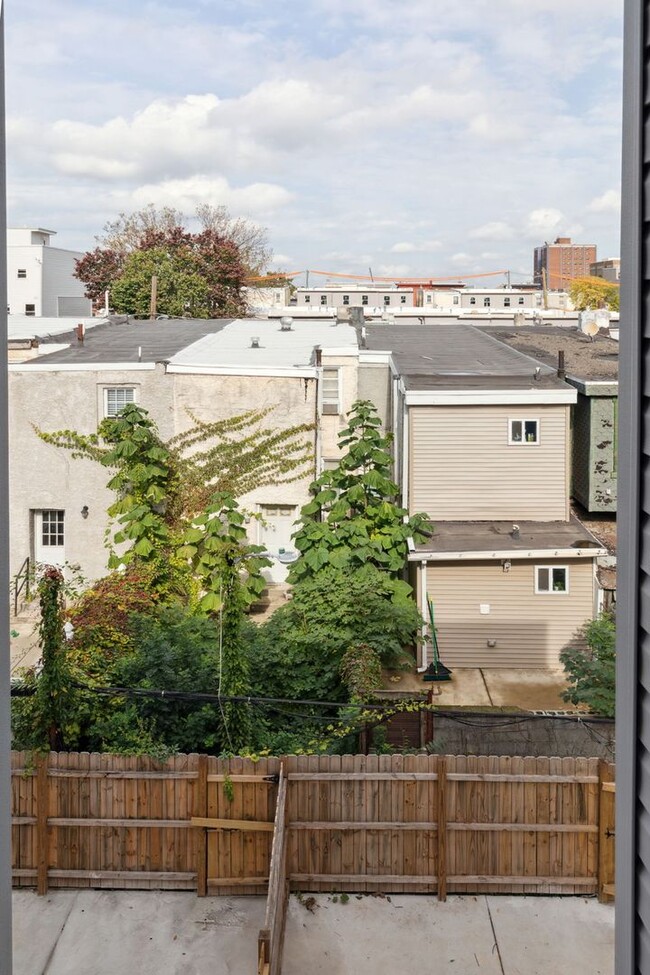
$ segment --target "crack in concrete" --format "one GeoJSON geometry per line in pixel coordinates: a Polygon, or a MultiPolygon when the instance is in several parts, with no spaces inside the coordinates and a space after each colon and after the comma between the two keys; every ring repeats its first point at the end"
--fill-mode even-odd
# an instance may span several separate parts
{"type": "Polygon", "coordinates": [[[61,936],[64,930],[68,920],[78,898],[78,893],[71,901],[70,905],[59,931],[54,941],[53,945],[40,975],[46,975],[49,969],[61,936]]]}
{"type": "Polygon", "coordinates": [[[496,947],[496,951],[502,975],[505,975],[505,971],[494,924],[490,909],[488,898],[485,895],[485,903],[494,939],[493,952],[496,947]]]}
{"type": "Polygon", "coordinates": [[[480,669],[481,676],[485,689],[489,702],[490,706],[494,706],[494,702],[493,702],[485,676],[483,669],[480,669]]]}

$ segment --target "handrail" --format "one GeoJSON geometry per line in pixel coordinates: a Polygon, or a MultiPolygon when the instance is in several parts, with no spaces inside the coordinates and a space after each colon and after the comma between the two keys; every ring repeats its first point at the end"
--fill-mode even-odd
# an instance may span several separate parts
{"type": "Polygon", "coordinates": [[[28,555],[24,561],[14,579],[14,616],[18,616],[18,601],[20,593],[25,589],[27,598],[29,600],[30,592],[30,565],[31,561],[28,555]]]}

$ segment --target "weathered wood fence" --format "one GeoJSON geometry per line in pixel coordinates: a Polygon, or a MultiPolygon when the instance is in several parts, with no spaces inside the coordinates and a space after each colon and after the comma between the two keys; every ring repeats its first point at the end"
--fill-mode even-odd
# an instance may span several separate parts
{"type": "Polygon", "coordinates": [[[258,975],[281,975],[282,958],[289,891],[289,882],[287,870],[287,779],[283,766],[280,772],[272,848],[264,929],[261,930],[258,939],[258,975]]]}
{"type": "MultiPolygon", "coordinates": [[[[595,759],[404,755],[290,756],[283,758],[286,786],[282,855],[291,889],[318,891],[436,892],[443,899],[447,892],[595,893],[613,895],[613,767],[595,759]]],[[[51,887],[88,887],[190,889],[202,894],[267,893],[281,759],[220,759],[195,755],[176,756],[165,762],[103,754],[53,753],[41,760],[24,753],[12,753],[12,776],[14,885],[35,886],[41,894],[51,887]]],[[[272,882],[281,890],[281,868],[272,882]]]]}

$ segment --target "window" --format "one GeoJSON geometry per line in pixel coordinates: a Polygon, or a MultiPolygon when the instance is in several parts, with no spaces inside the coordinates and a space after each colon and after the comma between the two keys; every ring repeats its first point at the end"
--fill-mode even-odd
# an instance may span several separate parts
{"type": "Polygon", "coordinates": [[[540,441],[539,419],[509,419],[509,436],[508,443],[512,445],[538,445],[540,441]]]}
{"type": "Polygon", "coordinates": [[[323,368],[322,391],[323,414],[336,414],[340,413],[340,393],[339,368],[323,368]]]}
{"type": "Polygon", "coordinates": [[[475,305],[476,303],[476,298],[475,296],[471,296],[469,300],[470,305],[475,305]]]}
{"type": "Polygon", "coordinates": [[[389,306],[391,302],[390,296],[389,295],[385,295],[383,299],[383,302],[385,306],[389,306]]]}
{"type": "Polygon", "coordinates": [[[135,389],[131,387],[104,388],[104,417],[113,417],[117,416],[126,404],[135,402],[135,389]]]}
{"type": "Polygon", "coordinates": [[[320,296],[320,304],[323,306],[327,305],[327,295],[324,294],[320,296]]]}
{"type": "Polygon", "coordinates": [[[17,277],[23,279],[27,277],[27,270],[23,268],[24,269],[18,269],[17,272],[17,277]]]}
{"type": "Polygon", "coordinates": [[[522,296],[521,295],[518,299],[518,304],[521,305],[519,306],[524,305],[524,297],[522,296]]]}
{"type": "Polygon", "coordinates": [[[368,303],[368,296],[369,295],[365,294],[361,296],[362,305],[367,307],[368,303]]]}
{"type": "Polygon", "coordinates": [[[569,570],[567,566],[535,566],[535,594],[568,594],[569,590],[569,570]]]}
{"type": "Polygon", "coordinates": [[[304,297],[305,303],[310,303],[311,301],[311,296],[309,295],[305,295],[304,297]]]}
{"type": "Polygon", "coordinates": [[[454,295],[453,298],[453,304],[455,305],[459,304],[459,297],[458,295],[454,295]]]}
{"type": "Polygon", "coordinates": [[[41,535],[41,541],[43,546],[64,546],[64,510],[42,510],[41,535]]]}
{"type": "Polygon", "coordinates": [[[350,302],[350,298],[349,295],[343,295],[343,304],[344,306],[348,306],[350,302]]]}
{"type": "Polygon", "coordinates": [[[426,294],[426,301],[427,303],[431,303],[432,301],[432,295],[430,292],[426,294]]]}
{"type": "Polygon", "coordinates": [[[489,307],[491,304],[491,300],[489,296],[485,297],[484,298],[483,303],[484,307],[489,307]]]}
{"type": "Polygon", "coordinates": [[[35,304],[31,303],[29,304],[25,304],[25,315],[28,316],[35,316],[35,304]]]}
{"type": "Polygon", "coordinates": [[[407,300],[407,296],[405,295],[401,295],[400,298],[400,303],[403,305],[405,305],[407,300]]]}
{"type": "Polygon", "coordinates": [[[510,297],[504,297],[504,307],[510,307],[511,301],[510,297]]]}

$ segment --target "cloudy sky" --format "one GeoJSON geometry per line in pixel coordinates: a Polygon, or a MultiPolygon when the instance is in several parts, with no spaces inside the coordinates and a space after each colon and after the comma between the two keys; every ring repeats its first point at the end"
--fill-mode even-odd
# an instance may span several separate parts
{"type": "Polygon", "coordinates": [[[88,250],[107,220],[152,202],[192,212],[198,203],[223,204],[267,227],[277,267],[391,275],[449,275],[507,268],[530,276],[533,246],[561,234],[598,245],[599,257],[618,256],[622,0],[156,0],[11,0],[6,6],[9,225],[55,228],[59,246],[88,250]]]}

